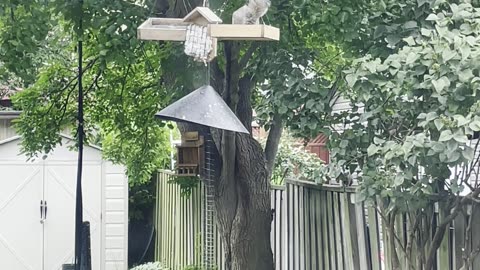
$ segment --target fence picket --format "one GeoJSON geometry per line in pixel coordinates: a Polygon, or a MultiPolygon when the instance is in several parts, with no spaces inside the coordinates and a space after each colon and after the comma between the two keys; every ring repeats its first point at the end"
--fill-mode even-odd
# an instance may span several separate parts
{"type": "MultiPolygon", "coordinates": [[[[449,255],[449,250],[450,228],[450,224],[449,224],[446,231],[445,235],[439,248],[437,252],[437,269],[440,270],[450,270],[449,255]]],[[[444,211],[439,211],[438,220],[439,224],[443,222],[446,216],[443,212],[444,211]]]]}
{"type": "Polygon", "coordinates": [[[328,240],[330,247],[329,252],[330,257],[331,269],[340,269],[336,267],[338,263],[337,261],[336,250],[336,246],[337,240],[335,234],[335,229],[333,205],[332,195],[333,192],[328,191],[326,192],[327,204],[327,212],[328,240]]]}
{"type": "Polygon", "coordinates": [[[358,245],[357,252],[359,259],[359,270],[365,270],[370,269],[368,261],[367,244],[366,240],[367,238],[365,232],[365,214],[364,207],[363,203],[359,202],[360,203],[355,203],[354,208],[356,228],[356,231],[358,239],[357,243],[358,245]]]}
{"type": "Polygon", "coordinates": [[[377,218],[376,211],[373,207],[369,207],[368,212],[368,227],[370,247],[371,252],[372,270],[379,270],[383,268],[381,268],[380,249],[380,239],[378,226],[378,222],[377,218]]]}
{"type": "MultiPolygon", "coordinates": [[[[371,207],[367,208],[363,203],[354,203],[355,188],[333,186],[323,186],[305,182],[288,180],[285,187],[271,187],[271,206],[274,210],[271,233],[271,242],[274,258],[275,270],[376,270],[389,269],[388,257],[391,252],[383,223],[375,209],[371,207]],[[386,251],[385,255],[380,253],[386,251]]],[[[156,261],[162,261],[170,270],[183,269],[187,266],[202,265],[202,249],[204,225],[203,208],[204,186],[200,184],[198,188],[194,189],[190,198],[181,197],[179,186],[166,183],[172,176],[166,173],[158,173],[156,190],[156,210],[154,216],[156,233],[155,254],[156,261]]],[[[461,214],[453,221],[453,233],[445,237],[438,253],[438,262],[435,270],[458,270],[462,265],[462,250],[465,244],[465,238],[463,232],[466,227],[467,218],[472,218],[473,224],[467,247],[468,254],[480,241],[480,206],[470,208],[476,214],[466,217],[461,214]]],[[[399,215],[395,222],[395,229],[403,245],[407,239],[410,226],[405,215],[399,215]]],[[[219,231],[215,227],[215,256],[218,270],[224,270],[225,257],[219,231]]],[[[433,208],[426,211],[427,220],[437,216],[433,208]]],[[[480,270],[480,257],[472,263],[472,270],[480,270]]],[[[444,218],[439,212],[437,224],[444,218]]],[[[406,258],[399,258],[402,262],[404,269],[406,258]]]]}
{"type": "MultiPolygon", "coordinates": [[[[294,234],[293,230],[294,226],[294,218],[290,218],[289,220],[288,218],[288,225],[286,229],[288,235],[287,248],[288,255],[287,258],[288,267],[286,268],[293,270],[294,268],[294,259],[293,261],[294,253],[294,234]]],[[[287,183],[287,206],[288,204],[287,216],[292,217],[294,217],[293,212],[293,210],[294,190],[292,185],[287,183]]]]}
{"type": "Polygon", "coordinates": [[[342,244],[343,242],[342,254],[344,257],[344,261],[345,269],[354,269],[354,262],[355,260],[353,256],[352,245],[353,242],[351,236],[351,230],[350,232],[351,223],[349,209],[348,193],[344,192],[345,193],[339,193],[340,204],[341,218],[340,222],[342,231],[343,238],[342,244]]]}
{"type": "Polygon", "coordinates": [[[320,212],[321,217],[322,237],[322,250],[319,250],[320,256],[323,257],[324,267],[324,269],[334,269],[332,264],[330,255],[331,251],[329,247],[329,233],[327,216],[328,212],[327,209],[329,207],[328,203],[327,198],[328,191],[320,191],[321,197],[320,195],[321,210],[321,214],[320,212]]]}
{"type": "Polygon", "coordinates": [[[461,213],[455,218],[454,223],[456,225],[454,225],[457,230],[454,231],[454,242],[453,247],[454,265],[453,270],[457,270],[461,268],[463,264],[463,252],[465,244],[465,236],[464,231],[466,222],[465,217],[463,213],[461,213]]]}
{"type": "MultiPolygon", "coordinates": [[[[480,249],[480,232],[479,228],[480,220],[480,205],[477,204],[472,206],[472,211],[471,216],[472,222],[471,243],[472,250],[476,250],[480,249]]],[[[472,270],[480,270],[480,256],[476,256],[473,261],[472,263],[473,267],[472,270]]]]}
{"type": "Polygon", "coordinates": [[[299,222],[297,223],[298,225],[299,250],[298,265],[300,270],[305,270],[306,261],[305,242],[305,236],[306,238],[305,229],[305,213],[306,213],[304,205],[304,187],[299,186],[298,191],[299,205],[298,218],[299,222]]]}
{"type": "Polygon", "coordinates": [[[310,244],[309,248],[310,248],[309,256],[311,261],[310,265],[308,269],[314,270],[319,269],[318,262],[318,257],[316,252],[317,248],[318,238],[317,233],[319,230],[319,226],[317,223],[318,210],[316,200],[318,193],[317,191],[312,189],[313,190],[309,190],[309,198],[308,202],[309,208],[309,214],[310,220],[309,224],[310,236],[309,240],[310,244]]]}

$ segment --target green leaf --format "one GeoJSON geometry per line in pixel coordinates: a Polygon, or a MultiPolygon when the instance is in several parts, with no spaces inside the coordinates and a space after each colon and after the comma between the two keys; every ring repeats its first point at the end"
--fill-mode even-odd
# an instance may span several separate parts
{"type": "Polygon", "coordinates": [[[443,76],[437,80],[432,80],[432,83],[436,92],[439,93],[441,93],[445,88],[450,86],[450,81],[447,77],[443,76]]]}
{"type": "Polygon", "coordinates": [[[426,113],[420,113],[417,117],[417,119],[426,119],[427,115],[426,113]]]}
{"type": "Polygon", "coordinates": [[[315,100],[311,99],[309,99],[306,103],[306,107],[307,109],[311,109],[315,103],[315,100]]]}
{"type": "Polygon", "coordinates": [[[480,122],[479,120],[475,120],[469,124],[469,128],[474,131],[480,131],[480,122]]]}
{"type": "Polygon", "coordinates": [[[444,124],[442,120],[440,119],[436,119],[435,118],[434,123],[438,131],[440,131],[444,126],[444,124]]]}
{"type": "Polygon", "coordinates": [[[414,38],[411,36],[408,37],[403,39],[409,46],[413,46],[416,45],[414,38]]]}
{"type": "Polygon", "coordinates": [[[371,145],[367,148],[367,154],[368,156],[372,156],[376,154],[379,150],[379,146],[378,148],[377,146],[373,144],[371,145]]]}
{"type": "Polygon", "coordinates": [[[413,166],[415,166],[417,158],[415,155],[413,155],[408,158],[408,163],[413,166]]]}
{"type": "Polygon", "coordinates": [[[415,62],[419,57],[419,55],[418,54],[414,52],[410,52],[407,56],[406,60],[406,64],[411,64],[415,62]]]}
{"type": "Polygon", "coordinates": [[[288,108],[287,107],[283,105],[284,106],[280,106],[280,109],[279,107],[278,111],[280,114],[285,114],[288,110],[288,108]]]}
{"type": "Polygon", "coordinates": [[[430,21],[435,21],[439,19],[437,15],[435,14],[430,14],[430,16],[429,14],[425,20],[430,21]]]}
{"type": "Polygon", "coordinates": [[[470,81],[474,76],[471,69],[465,69],[458,72],[458,76],[460,81],[465,83],[470,81]]]}
{"type": "Polygon", "coordinates": [[[385,141],[385,140],[378,137],[374,137],[373,141],[374,141],[375,144],[380,145],[386,142],[385,141]]]}
{"type": "Polygon", "coordinates": [[[355,84],[357,79],[356,78],[355,74],[347,74],[345,78],[349,87],[353,87],[355,84]]]}
{"type": "Polygon", "coordinates": [[[426,37],[430,37],[432,32],[433,31],[428,29],[422,28],[421,30],[421,34],[426,37]]]}
{"type": "Polygon", "coordinates": [[[467,143],[468,141],[468,139],[466,135],[461,132],[456,132],[453,137],[455,141],[456,141],[460,143],[467,143]]]}
{"type": "Polygon", "coordinates": [[[434,143],[433,148],[432,146],[432,150],[433,150],[438,153],[443,152],[445,149],[445,147],[443,143],[434,143]]]}
{"type": "Polygon", "coordinates": [[[427,114],[425,120],[428,122],[430,122],[438,117],[437,113],[435,112],[431,112],[427,114]]]}
{"type": "Polygon", "coordinates": [[[397,174],[394,179],[394,185],[392,186],[396,187],[402,185],[404,182],[404,178],[401,174],[397,174]]]}
{"type": "Polygon", "coordinates": [[[470,147],[465,147],[465,148],[462,152],[463,157],[467,160],[472,161],[474,158],[474,150],[470,147]]]}
{"type": "Polygon", "coordinates": [[[453,135],[451,131],[449,130],[445,130],[441,132],[439,139],[440,142],[447,141],[451,140],[453,137],[453,135]]]}
{"type": "Polygon", "coordinates": [[[416,28],[418,25],[416,21],[409,21],[405,23],[403,27],[406,29],[409,29],[416,28]]]}
{"type": "Polygon", "coordinates": [[[455,151],[456,152],[452,152],[448,154],[447,153],[448,162],[452,163],[457,161],[460,157],[460,154],[459,153],[455,151]]]}
{"type": "Polygon", "coordinates": [[[385,25],[380,25],[376,27],[374,33],[374,38],[378,38],[384,35],[387,31],[387,29],[385,25]]]}
{"type": "Polygon", "coordinates": [[[468,124],[469,121],[462,115],[454,115],[453,118],[457,121],[457,125],[459,126],[463,126],[467,124],[468,124]]]}
{"type": "Polygon", "coordinates": [[[456,56],[456,52],[449,49],[444,49],[442,53],[442,58],[444,62],[447,62],[456,56]]]}
{"type": "Polygon", "coordinates": [[[458,142],[455,141],[455,140],[451,140],[447,142],[447,147],[446,151],[450,153],[451,152],[453,152],[457,150],[459,146],[458,142]]]}

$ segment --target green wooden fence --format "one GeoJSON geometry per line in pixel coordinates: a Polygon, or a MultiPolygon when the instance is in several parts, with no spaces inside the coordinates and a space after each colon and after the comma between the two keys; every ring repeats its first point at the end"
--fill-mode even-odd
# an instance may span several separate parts
{"type": "MultiPolygon", "coordinates": [[[[356,189],[352,187],[323,186],[308,182],[288,180],[285,186],[271,188],[271,206],[275,211],[272,223],[271,240],[276,270],[391,270],[390,266],[384,263],[389,251],[382,221],[376,210],[361,203],[354,203],[356,189]]],[[[155,258],[173,270],[183,270],[185,266],[201,265],[201,249],[203,225],[203,197],[204,189],[201,185],[193,191],[191,198],[180,197],[179,186],[166,183],[171,176],[168,172],[159,172],[157,190],[156,225],[156,243],[155,258]]],[[[472,217],[476,219],[470,237],[466,238],[462,232],[468,218],[461,215],[454,221],[437,255],[436,270],[455,270],[460,269],[462,249],[466,239],[470,240],[472,248],[480,244],[480,206],[472,217]]],[[[220,240],[216,232],[216,262],[219,270],[223,269],[224,259],[220,240]]],[[[397,230],[406,238],[408,234],[407,218],[403,217],[398,220],[397,230]]],[[[480,270],[480,258],[473,263],[472,270],[480,270]]],[[[438,215],[434,214],[434,219],[442,219],[438,215]]]]}

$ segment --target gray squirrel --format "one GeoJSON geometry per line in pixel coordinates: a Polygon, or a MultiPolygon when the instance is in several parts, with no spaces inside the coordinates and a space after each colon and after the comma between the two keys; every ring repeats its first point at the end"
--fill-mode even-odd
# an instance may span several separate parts
{"type": "Polygon", "coordinates": [[[232,24],[259,24],[260,18],[264,16],[267,12],[271,4],[270,0],[249,0],[249,2],[234,12],[232,16],[232,24]]]}

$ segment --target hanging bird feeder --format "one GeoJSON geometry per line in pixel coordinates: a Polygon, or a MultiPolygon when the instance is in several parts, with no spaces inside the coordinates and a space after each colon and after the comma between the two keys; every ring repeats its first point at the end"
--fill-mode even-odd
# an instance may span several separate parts
{"type": "Polygon", "coordinates": [[[142,40],[185,41],[185,54],[195,58],[195,60],[208,62],[217,56],[217,41],[222,40],[245,40],[268,41],[278,41],[280,36],[280,32],[278,28],[267,25],[259,24],[222,24],[222,21],[213,11],[206,7],[197,7],[183,18],[150,18],[140,25],[137,30],[138,39],[142,40]]]}
{"type": "MultiPolygon", "coordinates": [[[[210,86],[203,86],[175,102],[155,115],[159,118],[179,122],[187,122],[215,128],[243,133],[249,133],[241,122],[231,110],[218,93],[210,86]]],[[[177,146],[177,162],[175,170],[175,174],[179,176],[199,176],[205,163],[204,138],[197,132],[183,132],[181,143],[177,146]]]]}
{"type": "Polygon", "coordinates": [[[200,173],[200,169],[203,168],[204,162],[204,148],[203,150],[204,141],[203,136],[200,136],[198,132],[186,132],[182,133],[182,137],[181,143],[176,145],[177,151],[177,161],[175,170],[175,174],[179,176],[198,176],[200,173]]]}
{"type": "MultiPolygon", "coordinates": [[[[244,126],[224,101],[220,95],[210,86],[203,86],[180,99],[156,114],[156,117],[166,120],[181,122],[187,122],[215,128],[243,133],[248,133],[244,126]]],[[[196,176],[200,174],[205,162],[204,139],[198,132],[183,132],[181,143],[177,146],[177,162],[175,170],[176,175],[181,176],[196,176]]]]}

